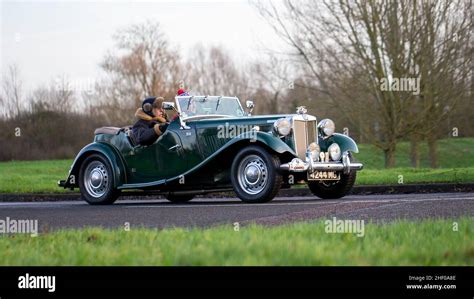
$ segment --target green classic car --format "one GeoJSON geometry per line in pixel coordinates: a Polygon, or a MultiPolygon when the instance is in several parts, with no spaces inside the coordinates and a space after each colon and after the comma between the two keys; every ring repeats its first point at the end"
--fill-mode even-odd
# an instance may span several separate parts
{"type": "Polygon", "coordinates": [[[359,152],[356,143],[348,136],[336,133],[334,122],[329,119],[322,119],[318,125],[316,117],[307,114],[305,107],[298,107],[296,114],[252,116],[253,102],[247,101],[246,105],[248,110],[244,111],[238,98],[219,96],[177,96],[174,102],[164,102],[163,107],[167,113],[177,114],[164,133],[151,146],[141,146],[136,143],[130,127],[119,128],[105,127],[96,130],[94,141],[83,148],[75,158],[66,180],[59,181],[59,186],[72,189],[79,188],[84,200],[91,204],[111,204],[120,196],[121,192],[147,194],[161,194],[173,202],[186,202],[198,194],[233,190],[242,201],[250,203],[261,203],[271,201],[281,188],[288,188],[295,183],[306,183],[313,194],[321,198],[341,198],[350,191],[356,178],[356,171],[362,169],[363,165],[353,161],[352,153],[359,152]]]}

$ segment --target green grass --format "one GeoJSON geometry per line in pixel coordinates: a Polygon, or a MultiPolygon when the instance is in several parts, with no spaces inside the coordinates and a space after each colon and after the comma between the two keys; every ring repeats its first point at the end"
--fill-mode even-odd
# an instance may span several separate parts
{"type": "MultiPolygon", "coordinates": [[[[439,141],[439,169],[428,169],[428,164],[425,144],[421,145],[422,168],[418,169],[409,168],[409,144],[405,142],[398,143],[396,162],[397,169],[383,169],[383,153],[370,145],[360,145],[360,153],[356,155],[357,159],[365,164],[364,170],[359,172],[356,184],[399,184],[399,175],[403,175],[403,183],[458,182],[474,182],[474,138],[452,138],[439,141]]],[[[44,161],[13,161],[0,163],[0,193],[61,193],[69,191],[56,186],[58,180],[66,178],[72,160],[46,160],[44,161]]]]}
{"type": "Polygon", "coordinates": [[[0,193],[36,193],[59,192],[63,193],[67,191],[57,186],[57,181],[66,178],[70,167],[72,163],[72,160],[43,160],[39,161],[22,161],[0,162],[0,193]]]}
{"type": "Polygon", "coordinates": [[[358,173],[357,176],[356,185],[368,185],[385,184],[396,185],[401,183],[403,184],[426,183],[441,183],[443,182],[458,183],[474,182],[474,167],[468,168],[455,168],[449,169],[445,168],[439,169],[426,169],[404,168],[382,169],[365,169],[358,173]]]}
{"type": "MultiPolygon", "coordinates": [[[[474,138],[457,138],[441,139],[438,143],[438,156],[440,168],[457,168],[474,167],[474,138]]],[[[366,169],[384,169],[384,156],[382,151],[371,145],[365,144],[359,144],[359,152],[356,156],[357,160],[362,161],[364,164],[366,169]]],[[[399,142],[397,145],[395,158],[396,160],[396,168],[406,168],[411,167],[409,152],[410,152],[410,144],[407,142],[399,142]]],[[[420,143],[420,168],[429,168],[430,166],[428,156],[428,151],[426,143],[420,143]]]]}
{"type": "Polygon", "coordinates": [[[474,231],[473,218],[463,218],[454,220],[426,220],[418,222],[398,221],[382,225],[368,223],[364,226],[365,234],[362,238],[351,234],[335,234],[325,233],[325,225],[323,221],[268,227],[253,225],[240,227],[240,231],[235,231],[232,225],[203,229],[187,229],[175,228],[162,230],[138,228],[132,227],[130,231],[93,228],[74,230],[61,230],[32,237],[28,235],[20,235],[0,237],[0,247],[2,251],[0,258],[0,265],[173,265],[474,265],[474,231]],[[458,222],[458,231],[453,231],[453,221],[458,222]]]}

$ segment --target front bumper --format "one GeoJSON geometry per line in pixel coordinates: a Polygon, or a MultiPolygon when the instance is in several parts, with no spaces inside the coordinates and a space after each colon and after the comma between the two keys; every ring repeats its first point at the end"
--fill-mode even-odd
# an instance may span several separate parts
{"type": "Polygon", "coordinates": [[[363,169],[363,164],[359,163],[354,163],[350,161],[349,155],[347,152],[342,155],[342,162],[313,162],[308,154],[305,161],[298,158],[294,158],[291,162],[282,164],[280,166],[280,170],[292,172],[303,172],[312,171],[310,172],[319,171],[341,171],[345,174],[347,174],[352,170],[359,170],[363,169]]]}

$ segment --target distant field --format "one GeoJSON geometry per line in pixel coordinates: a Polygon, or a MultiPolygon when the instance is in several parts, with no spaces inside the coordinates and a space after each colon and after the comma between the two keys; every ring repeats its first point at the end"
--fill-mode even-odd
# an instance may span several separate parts
{"type": "Polygon", "coordinates": [[[42,234],[35,237],[24,235],[5,236],[0,239],[1,256],[0,265],[56,266],[77,265],[194,265],[382,265],[474,265],[474,232],[473,217],[450,220],[426,220],[418,222],[402,221],[381,225],[368,223],[364,227],[364,234],[361,238],[353,234],[339,234],[325,233],[325,222],[301,223],[272,227],[251,225],[240,227],[240,231],[235,231],[232,225],[203,229],[184,229],[178,228],[159,230],[132,227],[130,231],[93,228],[74,230],[65,230],[42,234]],[[458,222],[458,231],[453,231],[453,221],[458,222]]]}
{"type": "MultiPolygon", "coordinates": [[[[363,162],[365,166],[364,170],[358,173],[356,184],[398,184],[402,174],[404,184],[415,183],[444,182],[474,182],[474,138],[453,138],[439,141],[439,153],[440,169],[421,168],[417,169],[409,168],[409,143],[399,143],[398,148],[396,169],[383,169],[383,153],[370,145],[360,145],[360,153],[356,155],[357,160],[363,162]]],[[[70,192],[56,186],[57,181],[66,178],[72,160],[47,160],[43,161],[13,161],[0,163],[0,193],[59,192],[70,192]]],[[[422,145],[422,166],[427,167],[428,163],[426,156],[426,146],[422,145]]]]}

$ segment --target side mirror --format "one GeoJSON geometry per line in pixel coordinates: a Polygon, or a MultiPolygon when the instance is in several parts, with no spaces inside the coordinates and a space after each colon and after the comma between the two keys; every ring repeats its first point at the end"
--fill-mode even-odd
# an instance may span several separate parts
{"type": "Polygon", "coordinates": [[[251,100],[247,100],[246,102],[246,106],[248,110],[248,115],[250,116],[255,106],[253,101],[251,100]]]}
{"type": "Polygon", "coordinates": [[[162,105],[162,109],[167,110],[174,110],[175,108],[174,103],[172,102],[163,102],[162,105]]]}
{"type": "MultiPolygon", "coordinates": [[[[165,110],[168,117],[168,119],[172,119],[173,117],[177,115],[179,116],[180,115],[173,102],[163,102],[162,105],[162,109],[164,109],[165,110]]],[[[181,117],[179,117],[179,121],[180,123],[181,129],[190,129],[190,127],[186,125],[186,124],[181,117]]]]}

